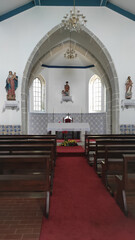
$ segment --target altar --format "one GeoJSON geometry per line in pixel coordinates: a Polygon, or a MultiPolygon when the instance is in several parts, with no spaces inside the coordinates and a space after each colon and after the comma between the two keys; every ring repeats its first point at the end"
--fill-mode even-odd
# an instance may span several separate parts
{"type": "Polygon", "coordinates": [[[51,131],[51,134],[56,134],[56,131],[80,131],[80,138],[83,143],[84,141],[85,132],[89,132],[90,130],[90,128],[89,123],[71,122],[73,123],[48,123],[47,128],[47,132],[51,131]]]}

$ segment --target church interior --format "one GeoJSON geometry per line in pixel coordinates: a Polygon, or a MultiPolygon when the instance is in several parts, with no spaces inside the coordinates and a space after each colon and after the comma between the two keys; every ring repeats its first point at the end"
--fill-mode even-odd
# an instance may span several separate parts
{"type": "Polygon", "coordinates": [[[0,239],[34,240],[103,240],[134,239],[135,232],[134,228],[135,220],[135,69],[134,65],[135,47],[135,4],[133,0],[71,0],[67,1],[41,0],[16,0],[4,1],[0,0],[0,44],[1,48],[0,61],[0,88],[1,92],[0,111],[0,206],[2,210],[0,216],[0,239]]]}

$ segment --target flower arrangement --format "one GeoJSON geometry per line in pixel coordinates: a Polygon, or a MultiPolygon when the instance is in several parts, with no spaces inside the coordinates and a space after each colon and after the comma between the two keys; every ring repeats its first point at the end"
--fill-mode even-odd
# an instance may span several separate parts
{"type": "Polygon", "coordinates": [[[62,131],[62,132],[64,135],[64,141],[59,145],[62,146],[78,146],[77,142],[74,140],[68,140],[68,139],[67,135],[68,131],[62,131]]]}
{"type": "Polygon", "coordinates": [[[59,145],[62,146],[78,146],[77,142],[74,140],[65,140],[59,145]]]}

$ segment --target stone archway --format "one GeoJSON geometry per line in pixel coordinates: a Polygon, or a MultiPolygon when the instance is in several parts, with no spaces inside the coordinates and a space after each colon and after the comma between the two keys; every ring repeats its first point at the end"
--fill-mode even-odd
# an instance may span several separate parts
{"type": "MultiPolygon", "coordinates": [[[[96,65],[97,70],[100,74],[106,83],[108,89],[107,94],[107,107],[108,111],[107,115],[108,129],[110,128],[112,133],[119,133],[119,90],[118,79],[116,71],[111,57],[107,49],[97,37],[90,31],[86,28],[83,28],[81,33],[73,33],[72,36],[76,49],[81,52],[85,48],[85,55],[90,53],[93,57],[94,61],[94,65],[96,65]]],[[[62,28],[59,24],[44,36],[41,40],[36,46],[30,56],[26,64],[23,76],[22,83],[21,99],[22,99],[21,105],[22,107],[22,133],[27,135],[27,128],[28,130],[27,121],[28,115],[27,111],[28,91],[29,80],[32,76],[33,70],[39,62],[38,67],[40,68],[42,61],[43,56],[47,54],[57,47],[57,51],[59,51],[59,48],[62,47],[65,42],[67,42],[68,36],[68,32],[62,28]]]]}

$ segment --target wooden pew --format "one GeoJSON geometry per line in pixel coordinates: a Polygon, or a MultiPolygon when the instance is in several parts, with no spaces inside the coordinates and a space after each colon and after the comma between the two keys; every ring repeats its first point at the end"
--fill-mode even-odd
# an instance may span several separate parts
{"type": "Polygon", "coordinates": [[[50,160],[50,156],[40,155],[11,155],[7,154],[9,155],[0,155],[0,196],[3,197],[7,196],[10,197],[21,197],[26,198],[24,197],[46,198],[45,215],[47,217],[49,216],[49,212],[50,192],[50,176],[49,178],[50,173],[49,164],[50,160]]]}
{"type": "Polygon", "coordinates": [[[129,135],[113,134],[97,135],[92,135],[86,134],[85,137],[85,153],[89,161],[89,155],[91,156],[90,152],[91,154],[91,152],[95,152],[96,146],[96,141],[102,139],[102,140],[113,139],[135,139],[135,135],[127,134],[129,135]]]}
{"type": "MultiPolygon", "coordinates": [[[[45,150],[40,147],[40,149],[38,149],[39,144],[41,143],[42,146],[42,144],[49,145],[47,144],[51,144],[55,147],[52,150],[52,154],[55,164],[56,158],[56,135],[0,135],[0,146],[3,145],[13,145],[18,144],[23,147],[22,149],[23,151],[26,150],[22,145],[25,144],[33,144],[30,146],[32,146],[30,150],[45,150]],[[34,144],[36,144],[37,145],[35,149],[33,145],[34,144]]],[[[2,150],[0,147],[0,154],[2,154],[2,150]]],[[[46,146],[46,149],[50,150],[49,147],[46,146]]],[[[10,154],[12,151],[11,149],[10,154]]],[[[3,153],[4,155],[4,150],[3,153]]],[[[18,147],[17,148],[18,150],[18,147]]]]}
{"type": "MultiPolygon", "coordinates": [[[[49,164],[50,174],[50,194],[51,196],[53,191],[53,187],[54,171],[54,166],[53,155],[52,151],[46,150],[47,151],[41,150],[23,150],[19,151],[21,150],[15,150],[17,151],[12,151],[12,155],[40,155],[49,156],[50,158],[49,164]]],[[[1,155],[1,151],[0,153],[1,155]]],[[[5,155],[4,153],[3,155],[5,155]]]]}
{"type": "MultiPolygon", "coordinates": [[[[0,155],[10,154],[10,155],[14,154],[18,154],[14,152],[21,152],[21,154],[23,154],[22,152],[24,152],[28,154],[28,152],[34,151],[36,151],[32,153],[35,154],[36,154],[40,152],[41,156],[43,154],[41,153],[42,151],[44,155],[46,151],[49,151],[50,153],[50,171],[51,185],[53,190],[53,180],[54,176],[55,160],[55,147],[54,143],[43,143],[37,142],[39,143],[34,143],[28,142],[30,143],[25,142],[21,143],[21,142],[18,143],[0,144],[0,155]]],[[[52,190],[51,190],[51,194],[52,194],[52,190]]],[[[46,154],[48,154],[47,152],[46,154]]]]}
{"type": "MultiPolygon", "coordinates": [[[[40,143],[45,144],[43,143],[47,144],[51,144],[50,143],[54,145],[54,152],[53,150],[54,156],[54,161],[56,161],[56,137],[52,138],[51,139],[50,134],[48,139],[48,136],[44,138],[45,137],[40,138],[39,136],[39,138],[34,136],[35,137],[30,138],[30,136],[27,138],[20,138],[20,137],[18,138],[14,137],[16,138],[12,137],[14,138],[10,137],[9,139],[7,138],[0,138],[0,145],[3,144],[23,144],[30,143],[35,144],[33,143],[38,144],[40,143]]],[[[20,136],[19,134],[18,136],[20,136]]]]}
{"type": "Polygon", "coordinates": [[[130,154],[128,155],[124,154],[123,157],[123,171],[122,175],[116,175],[115,177],[116,179],[117,189],[115,197],[117,203],[120,207],[126,216],[127,216],[130,211],[135,217],[135,154],[130,154]]]}
{"type": "Polygon", "coordinates": [[[0,152],[2,152],[6,151],[10,153],[11,155],[12,153],[12,151],[18,150],[22,151],[27,150],[27,151],[34,150],[48,150],[52,151],[53,159],[55,163],[56,160],[55,150],[56,151],[55,145],[53,140],[49,141],[50,142],[46,141],[45,142],[39,141],[28,141],[30,142],[26,141],[21,141],[23,142],[16,140],[18,141],[13,142],[9,140],[7,140],[7,141],[0,144],[0,152]]]}
{"type": "Polygon", "coordinates": [[[114,194],[116,190],[116,186],[115,175],[118,174],[123,174],[123,154],[135,154],[135,144],[132,145],[127,143],[126,145],[125,143],[121,145],[106,145],[105,148],[105,160],[103,160],[101,164],[102,168],[102,172],[101,176],[102,180],[103,183],[112,194],[114,194]]]}
{"type": "Polygon", "coordinates": [[[31,154],[48,154],[49,150],[51,152],[49,153],[51,158],[50,164],[50,168],[51,188],[51,195],[52,193],[53,186],[54,168],[56,160],[56,135],[4,135],[0,136],[0,155],[9,153],[12,154],[19,154],[19,152],[22,154],[31,154]],[[43,145],[44,143],[45,145],[45,146],[43,145]],[[39,145],[40,143],[40,147],[39,145]],[[3,150],[4,148],[4,152],[3,150]]]}
{"type": "Polygon", "coordinates": [[[51,134],[53,135],[48,134],[44,135],[32,135],[26,134],[28,135],[0,135],[0,140],[8,140],[13,139],[11,140],[15,139],[14,140],[16,139],[17,140],[21,139],[24,140],[22,139],[27,140],[31,140],[33,139],[41,141],[39,140],[44,139],[51,139],[55,140],[55,146],[57,146],[57,139],[56,134],[51,134]]]}
{"type": "Polygon", "coordinates": [[[130,145],[135,144],[135,139],[123,139],[117,138],[119,139],[100,139],[96,140],[95,151],[94,155],[93,153],[94,158],[94,162],[93,164],[94,168],[97,173],[101,174],[101,168],[99,169],[98,170],[98,166],[100,166],[103,159],[104,161],[105,157],[105,146],[110,145],[130,145]]]}
{"type": "Polygon", "coordinates": [[[26,134],[28,135],[0,135],[0,139],[56,139],[56,134],[53,134],[49,135],[51,134],[41,135],[32,135],[26,134]]]}

